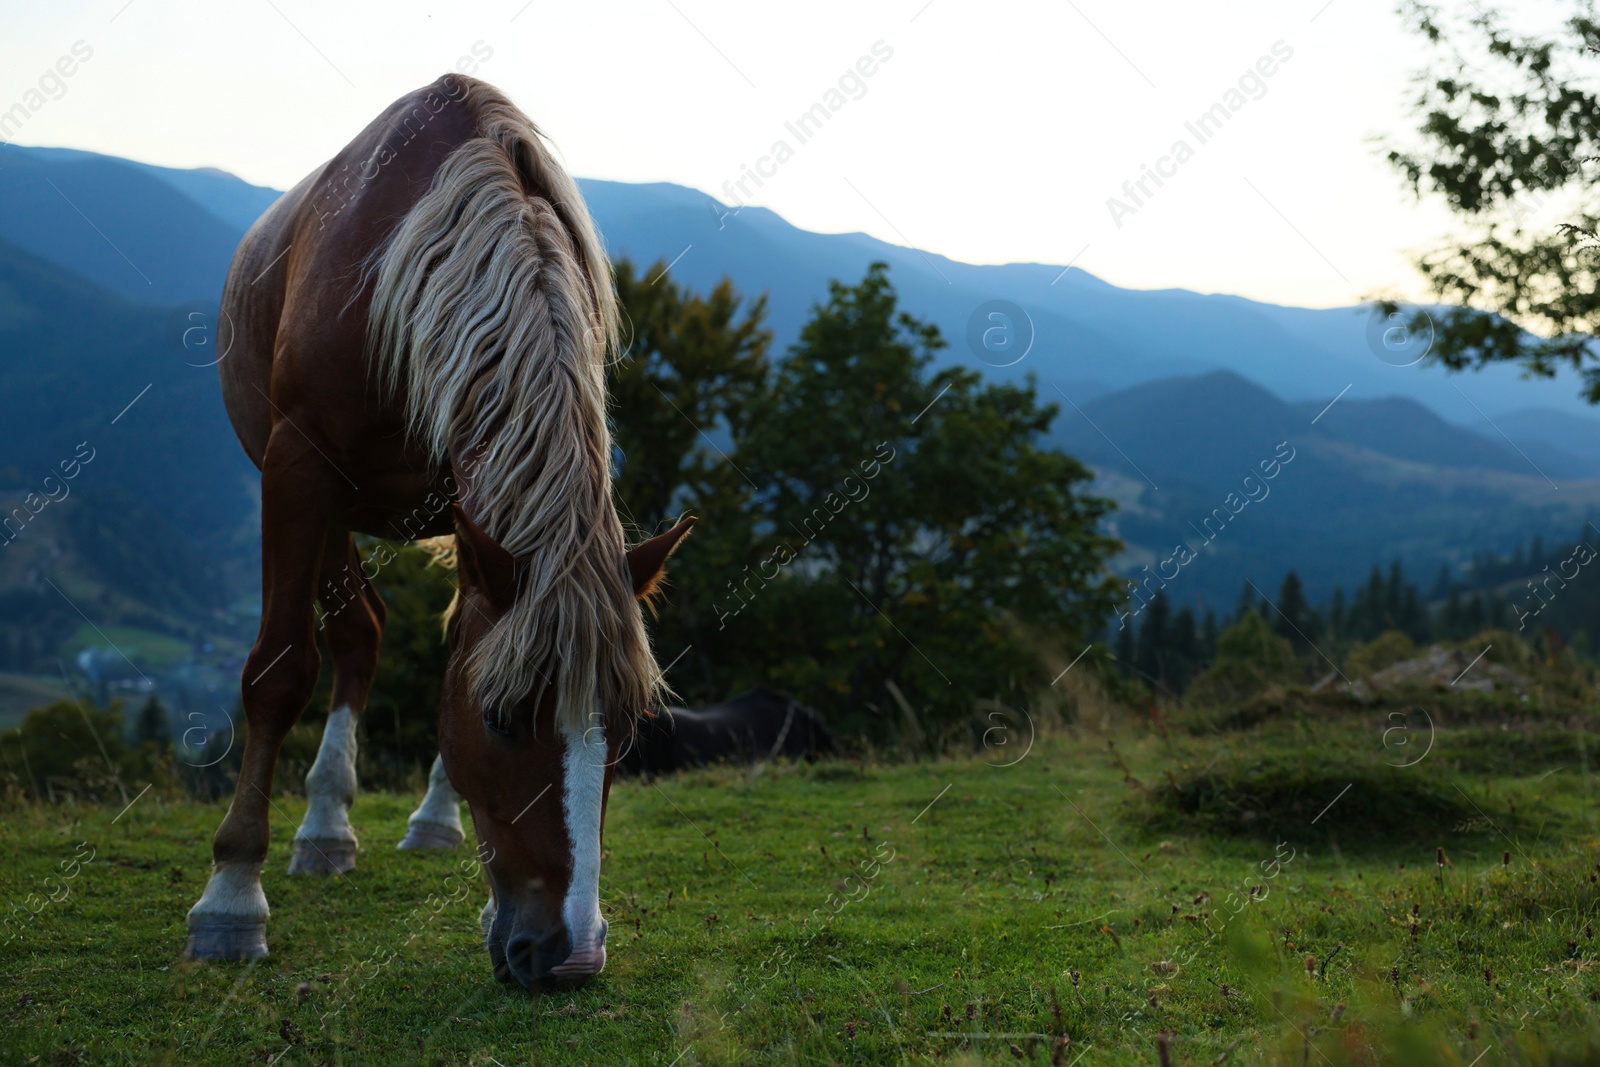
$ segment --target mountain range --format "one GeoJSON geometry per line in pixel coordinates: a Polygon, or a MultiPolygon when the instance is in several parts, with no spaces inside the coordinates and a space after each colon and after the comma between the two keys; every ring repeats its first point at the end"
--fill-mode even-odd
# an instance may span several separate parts
{"type": "MultiPolygon", "coordinates": [[[[1424,363],[1400,367],[1369,307],[1301,310],[1226,295],[1122,289],[1071,265],[972,265],[858,234],[819,234],[798,229],[763,207],[734,208],[684,186],[583,180],[579,182],[613,255],[666,264],[678,282],[703,291],[726,276],[746,295],[765,294],[778,345],[790,343],[831,279],[857,281],[872,261],[886,261],[904,309],[939,326],[950,345],[939,358],[976,367],[998,381],[1034,375],[1044,397],[1061,405],[1052,439],[1096,468],[1099,490],[1121,501],[1116,531],[1130,546],[1120,563],[1132,570],[1158,562],[1284,441],[1296,451],[1263,500],[1251,503],[1201,550],[1173,594],[1209,600],[1235,595],[1246,576],[1264,588],[1296,566],[1314,597],[1396,556],[1427,571],[1540,533],[1563,535],[1600,508],[1600,420],[1580,398],[1574,377],[1524,381],[1513,367],[1453,376],[1424,363]],[[997,321],[1015,333],[999,356],[968,340],[997,321]]],[[[215,170],[175,170],[76,150],[0,147],[0,434],[0,500],[19,495],[83,439],[106,444],[81,481],[84,499],[107,493],[150,536],[205,563],[210,580],[177,584],[183,604],[214,611],[251,594],[255,474],[238,449],[218,399],[214,371],[181,339],[216,303],[231,254],[245,228],[280,194],[215,170]]],[[[27,584],[11,555],[0,553],[0,589],[27,584]]]]}

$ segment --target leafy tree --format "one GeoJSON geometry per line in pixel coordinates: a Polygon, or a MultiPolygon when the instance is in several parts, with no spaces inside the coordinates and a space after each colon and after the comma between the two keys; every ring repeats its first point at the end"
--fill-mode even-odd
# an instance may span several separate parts
{"type": "Polygon", "coordinates": [[[1040,641],[1076,641],[1097,630],[1113,603],[1113,584],[1104,563],[1118,543],[1097,532],[1111,502],[1080,492],[1092,474],[1076,460],[1041,446],[1058,408],[1040,402],[1034,384],[986,384],[976,372],[957,366],[933,371],[934,354],[945,345],[937,329],[900,312],[885,264],[873,264],[859,285],[831,283],[828,302],[814,309],[795,347],[777,364],[771,386],[733,418],[737,466],[754,487],[752,503],[759,515],[758,554],[719,604],[719,618],[746,632],[743,677],[777,684],[821,705],[839,708],[845,728],[882,733],[886,683],[893,681],[913,705],[949,722],[966,717],[979,698],[1022,700],[1043,681],[1040,641]]]}
{"type": "Polygon", "coordinates": [[[1219,636],[1216,658],[1191,686],[1190,695],[1199,704],[1225,704],[1253,695],[1276,683],[1286,683],[1298,679],[1301,671],[1293,649],[1289,642],[1276,634],[1257,611],[1248,610],[1219,636]]]}
{"type": "Polygon", "coordinates": [[[726,278],[704,297],[683,290],[666,275],[666,264],[660,261],[641,276],[627,259],[616,263],[617,291],[629,330],[626,351],[611,369],[608,383],[614,411],[614,441],[621,455],[615,480],[615,493],[625,513],[646,530],[673,520],[712,471],[725,468],[717,447],[728,448],[727,426],[766,385],[771,334],[764,326],[765,296],[745,305],[726,278]]]}
{"type": "Polygon", "coordinates": [[[1225,666],[1246,664],[1255,666],[1271,678],[1296,672],[1296,663],[1292,648],[1286,640],[1276,635],[1258,614],[1251,612],[1243,616],[1238,623],[1224,631],[1219,637],[1216,663],[1225,666]]]}
{"type": "Polygon", "coordinates": [[[717,603],[729,598],[728,583],[752,562],[756,520],[751,485],[727,455],[735,450],[731,425],[769,385],[769,331],[764,327],[765,297],[745,303],[726,279],[703,298],[676,285],[660,262],[641,275],[625,260],[616,263],[619,300],[631,330],[626,353],[610,370],[614,442],[620,455],[614,491],[620,511],[643,533],[652,533],[687,511],[699,520],[692,538],[667,569],[668,595],[659,602],[653,635],[662,664],[682,700],[704,703],[730,696],[738,683],[736,667],[750,652],[718,622],[717,603]]]}
{"type": "Polygon", "coordinates": [[[1590,342],[1600,324],[1595,255],[1600,245],[1600,205],[1596,201],[1592,167],[1600,157],[1600,101],[1583,71],[1600,47],[1600,25],[1588,0],[1575,0],[1557,33],[1529,35],[1512,30],[1501,13],[1472,2],[1470,12],[1449,13],[1419,0],[1409,0],[1400,8],[1409,25],[1432,47],[1431,61],[1413,104],[1419,143],[1392,146],[1387,156],[1417,194],[1441,194],[1448,208],[1470,226],[1469,236],[1423,255],[1416,263],[1439,299],[1462,306],[1434,314],[1431,356],[1452,370],[1514,360],[1535,376],[1551,377],[1564,364],[1581,370],[1587,400],[1600,403],[1600,366],[1590,342]],[[1526,226],[1527,214],[1553,196],[1566,205],[1567,221],[1549,229],[1526,226]]]}
{"type": "Polygon", "coordinates": [[[1389,630],[1377,636],[1370,641],[1355,648],[1346,659],[1346,673],[1353,679],[1359,679],[1411,658],[1415,654],[1416,646],[1409,634],[1399,630],[1389,630]]]}
{"type": "MultiPolygon", "coordinates": [[[[1050,682],[1044,664],[1099,630],[1114,601],[1104,562],[1119,545],[1098,530],[1112,503],[1082,492],[1090,471],[1041,443],[1058,411],[1040,400],[1032,383],[996,385],[963,368],[933,369],[940,332],[899,312],[885,265],[874,265],[857,286],[834,283],[789,353],[769,363],[762,300],[744,306],[726,283],[704,299],[676,288],[659,267],[643,282],[623,263],[618,286],[634,331],[631,354],[612,368],[619,508],[650,527],[690,510],[701,522],[669,568],[669,590],[652,628],[660,662],[685,702],[709,702],[759,684],[789,691],[820,708],[843,730],[888,736],[901,716],[885,714],[893,685],[938,738],[970,720],[978,700],[1021,702],[1050,682]]],[[[402,762],[429,754],[444,650],[437,615],[451,594],[446,575],[428,570],[418,550],[402,549],[375,580],[390,610],[382,661],[364,721],[371,751],[385,749],[402,762]]]]}

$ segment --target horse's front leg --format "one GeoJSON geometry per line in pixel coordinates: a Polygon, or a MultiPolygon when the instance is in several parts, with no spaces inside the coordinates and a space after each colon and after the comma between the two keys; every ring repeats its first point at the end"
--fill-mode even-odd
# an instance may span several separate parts
{"type": "Polygon", "coordinates": [[[327,513],[316,505],[328,500],[328,464],[291,426],[281,423],[271,433],[262,467],[263,609],[258,638],[247,659],[240,686],[248,728],[234,799],[213,840],[214,869],[203,894],[188,914],[188,937],[184,953],[190,959],[248,959],[266,956],[265,925],[270,911],[259,879],[270,841],[269,819],[275,767],[282,742],[312,695],[321,662],[314,638],[312,607],[328,530],[327,513]]]}
{"type": "Polygon", "coordinates": [[[387,609],[366,575],[351,535],[340,530],[329,537],[323,559],[322,577],[318,590],[326,641],[333,663],[333,690],[329,714],[318,754],[305,780],[308,804],[304,819],[295,836],[289,874],[345,874],[356,867],[357,839],[348,818],[356,790],[357,724],[374,678],[387,609]]]}

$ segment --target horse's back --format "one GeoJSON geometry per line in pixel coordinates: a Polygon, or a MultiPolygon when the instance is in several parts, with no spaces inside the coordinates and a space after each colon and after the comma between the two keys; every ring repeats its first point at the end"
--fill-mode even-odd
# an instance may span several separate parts
{"type": "Polygon", "coordinates": [[[393,422],[370,387],[364,354],[370,293],[369,260],[418,199],[426,193],[445,158],[477,131],[468,78],[450,74],[397,100],[334,157],[275,202],[245,235],[231,263],[222,301],[218,349],[227,353],[218,366],[224,400],[244,450],[260,467],[273,426],[309,397],[316,402],[303,414],[327,445],[354,444],[373,438],[377,422],[393,422]],[[337,421],[319,414],[325,411],[342,413],[337,421]]]}
{"type": "Polygon", "coordinates": [[[218,368],[223,399],[243,449],[259,469],[262,463],[273,422],[270,404],[272,355],[285,297],[282,272],[269,283],[266,278],[287,254],[296,207],[318,175],[312,174],[273,203],[249,229],[236,250],[226,279],[219,319],[218,351],[222,353],[218,368]]]}

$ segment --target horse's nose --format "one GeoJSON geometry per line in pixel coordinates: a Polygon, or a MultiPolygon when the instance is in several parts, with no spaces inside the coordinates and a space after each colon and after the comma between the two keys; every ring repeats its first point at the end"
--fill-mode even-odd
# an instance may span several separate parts
{"type": "Polygon", "coordinates": [[[559,927],[542,937],[530,931],[515,932],[505,943],[505,960],[513,978],[525,988],[531,989],[538,984],[549,983],[549,976],[555,967],[570,955],[570,945],[565,931],[559,927]]]}
{"type": "Polygon", "coordinates": [[[580,986],[603,970],[606,960],[605,942],[608,926],[602,920],[598,932],[584,944],[562,946],[569,949],[564,958],[546,971],[543,979],[547,983],[567,987],[580,986]]]}
{"type": "Polygon", "coordinates": [[[569,950],[569,940],[564,932],[559,932],[540,939],[529,933],[515,935],[506,943],[505,964],[512,977],[525,988],[531,989],[536,986],[555,987],[576,987],[585,983],[603,969],[606,959],[603,939],[587,947],[574,951],[569,950]]]}
{"type": "Polygon", "coordinates": [[[590,948],[573,952],[561,963],[551,969],[548,978],[559,985],[574,986],[583,984],[603,970],[606,960],[605,948],[602,940],[590,948]]]}
{"type": "Polygon", "coordinates": [[[566,930],[560,927],[542,936],[530,931],[520,931],[511,935],[504,943],[504,969],[524,988],[532,989],[536,986],[569,988],[580,986],[602,971],[606,961],[605,940],[608,926],[602,921],[598,934],[594,938],[575,948],[566,930]]]}

